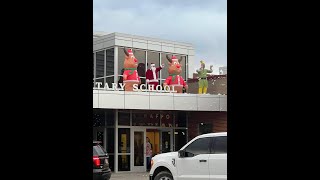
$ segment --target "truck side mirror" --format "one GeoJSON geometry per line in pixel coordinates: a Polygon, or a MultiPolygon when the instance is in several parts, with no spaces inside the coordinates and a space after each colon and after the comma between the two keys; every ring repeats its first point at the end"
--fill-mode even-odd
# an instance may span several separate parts
{"type": "Polygon", "coordinates": [[[185,150],[179,150],[178,153],[179,158],[184,158],[185,156],[185,152],[186,154],[185,150]]]}

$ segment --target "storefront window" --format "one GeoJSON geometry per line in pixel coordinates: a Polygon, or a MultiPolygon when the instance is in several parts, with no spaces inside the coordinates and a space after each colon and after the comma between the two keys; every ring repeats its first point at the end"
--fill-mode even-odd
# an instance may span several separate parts
{"type": "Polygon", "coordinates": [[[115,133],[114,128],[107,128],[107,140],[106,149],[109,154],[112,153],[114,153],[114,135],[115,133]]]}
{"type": "Polygon", "coordinates": [[[160,126],[160,111],[148,111],[138,110],[134,110],[132,116],[132,125],[135,126],[160,126]]]}
{"type": "Polygon", "coordinates": [[[203,134],[212,133],[213,131],[212,124],[210,123],[200,123],[199,126],[199,135],[203,134]]]}
{"type": "Polygon", "coordinates": [[[104,127],[105,125],[105,112],[101,109],[93,109],[93,127],[104,127]]]}
{"type": "Polygon", "coordinates": [[[119,111],[118,114],[118,125],[121,125],[130,126],[130,111],[128,110],[122,110],[124,111],[119,111]]]}
{"type": "Polygon", "coordinates": [[[130,153],[130,129],[128,128],[119,128],[118,131],[118,153],[130,153]]]}
{"type": "Polygon", "coordinates": [[[118,170],[121,171],[130,171],[130,155],[118,155],[118,170]]]}
{"type": "Polygon", "coordinates": [[[178,110],[177,115],[175,119],[175,127],[186,127],[187,125],[187,112],[183,111],[179,111],[178,110]]]}
{"type": "Polygon", "coordinates": [[[114,155],[109,155],[109,166],[112,172],[113,170],[114,172],[114,155]]]}
{"type": "Polygon", "coordinates": [[[187,142],[187,130],[185,129],[176,129],[174,135],[175,133],[175,151],[177,151],[181,149],[187,142]]]}
{"type": "Polygon", "coordinates": [[[104,132],[102,131],[98,131],[97,134],[97,139],[96,140],[101,142],[100,145],[104,148],[105,148],[104,143],[104,132]]]}
{"type": "Polygon", "coordinates": [[[114,115],[115,111],[113,110],[105,110],[106,114],[106,125],[109,126],[114,126],[115,119],[114,115]]]}
{"type": "Polygon", "coordinates": [[[134,132],[134,166],[144,166],[144,140],[145,142],[144,136],[144,132],[134,132]]]}
{"type": "Polygon", "coordinates": [[[174,117],[175,116],[174,112],[168,111],[160,111],[160,117],[161,127],[173,127],[173,123],[174,117]]]}

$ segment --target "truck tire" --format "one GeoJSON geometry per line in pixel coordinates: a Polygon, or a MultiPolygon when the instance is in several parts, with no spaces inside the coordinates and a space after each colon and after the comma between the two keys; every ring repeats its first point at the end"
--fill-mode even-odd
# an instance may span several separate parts
{"type": "Polygon", "coordinates": [[[159,173],[155,176],[154,180],[173,180],[173,178],[170,172],[166,171],[163,171],[159,173]]]}

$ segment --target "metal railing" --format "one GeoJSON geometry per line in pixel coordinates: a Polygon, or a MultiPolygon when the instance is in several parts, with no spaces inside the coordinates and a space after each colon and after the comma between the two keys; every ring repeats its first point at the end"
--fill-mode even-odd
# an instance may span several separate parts
{"type": "MultiPolygon", "coordinates": [[[[108,75],[110,76],[106,76],[97,78],[93,78],[93,80],[101,79],[113,77],[116,75],[108,75]]],[[[141,77],[140,75],[140,79],[146,79],[146,77],[141,77]]],[[[164,81],[167,79],[159,79],[158,80],[164,81]]],[[[118,75],[116,76],[123,77],[123,75],[122,75],[118,75]]]]}

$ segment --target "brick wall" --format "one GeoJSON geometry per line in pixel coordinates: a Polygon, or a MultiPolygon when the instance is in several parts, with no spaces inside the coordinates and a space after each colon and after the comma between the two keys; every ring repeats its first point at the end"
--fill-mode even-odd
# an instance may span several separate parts
{"type": "MultiPolygon", "coordinates": [[[[223,77],[222,78],[212,79],[209,78],[208,82],[208,86],[207,93],[212,94],[227,94],[227,78],[223,77]]],[[[188,80],[188,93],[197,94],[198,92],[198,80],[194,79],[190,80],[188,80]]]]}
{"type": "Polygon", "coordinates": [[[212,128],[212,132],[227,132],[227,112],[190,112],[188,118],[188,140],[190,140],[199,135],[199,125],[201,122],[206,123],[212,123],[213,127],[212,128]]]}

